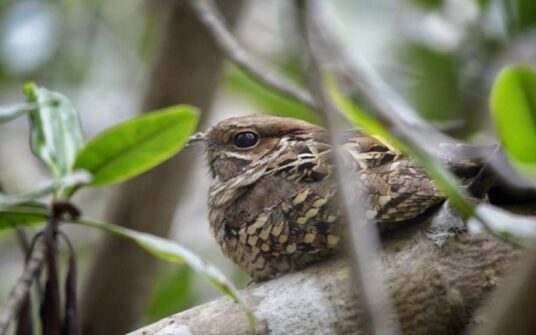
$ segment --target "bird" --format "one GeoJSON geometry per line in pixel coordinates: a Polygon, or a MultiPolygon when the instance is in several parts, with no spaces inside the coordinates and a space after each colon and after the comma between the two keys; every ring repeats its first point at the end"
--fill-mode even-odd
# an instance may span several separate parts
{"type": "MultiPolygon", "coordinates": [[[[329,258],[341,249],[343,229],[343,211],[338,198],[332,147],[327,131],[321,127],[298,119],[276,116],[255,114],[247,116],[229,118],[192,137],[191,142],[204,141],[207,161],[211,177],[208,199],[209,222],[212,233],[225,254],[257,282],[267,280],[329,258]]],[[[383,141],[358,129],[341,131],[343,141],[340,146],[343,163],[356,179],[348,181],[365,192],[369,200],[365,212],[360,214],[377,225],[380,232],[392,230],[425,215],[447,200],[435,183],[414,160],[398,151],[383,141]]],[[[474,175],[482,165],[478,163],[452,167],[468,175],[474,175]]]]}

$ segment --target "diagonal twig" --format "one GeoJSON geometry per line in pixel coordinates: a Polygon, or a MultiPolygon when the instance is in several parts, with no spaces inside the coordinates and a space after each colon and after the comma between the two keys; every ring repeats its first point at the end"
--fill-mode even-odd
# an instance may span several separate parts
{"type": "Polygon", "coordinates": [[[46,247],[45,243],[40,238],[36,243],[36,244],[32,253],[27,262],[23,275],[21,276],[13,287],[10,293],[7,301],[0,312],[0,335],[6,334],[10,323],[13,319],[28,293],[33,282],[39,274],[44,264],[46,247]]]}
{"type": "MultiPolygon", "coordinates": [[[[315,20],[315,30],[322,46],[322,50],[333,64],[336,71],[343,75],[349,86],[371,106],[376,119],[401,141],[414,151],[427,156],[442,159],[444,155],[453,155],[448,158],[458,162],[461,158],[457,157],[455,152],[446,152],[437,147],[436,143],[447,142],[457,142],[457,141],[439,132],[417,117],[418,113],[398,94],[362,59],[352,57],[333,33],[325,20],[317,13],[315,20]]],[[[527,181],[517,174],[499,150],[490,156],[485,146],[480,150],[476,150],[469,156],[463,159],[481,159],[485,157],[488,165],[511,186],[520,189],[526,189],[527,181]]]]}
{"type": "MultiPolygon", "coordinates": [[[[357,288],[363,304],[364,309],[365,329],[370,333],[378,335],[383,334],[396,334],[400,333],[398,321],[393,318],[392,310],[387,295],[387,287],[383,281],[380,261],[378,255],[380,247],[379,238],[376,226],[368,222],[367,217],[358,213],[365,213],[366,194],[352,183],[348,182],[356,180],[355,173],[351,172],[344,164],[341,154],[334,149],[339,192],[350,238],[347,242],[347,248],[353,264],[352,269],[356,278],[357,288]]],[[[309,67],[307,72],[312,95],[316,100],[322,117],[329,132],[333,148],[338,148],[342,140],[336,126],[337,118],[337,111],[326,90],[322,78],[322,65],[315,51],[310,23],[310,3],[306,0],[295,0],[297,20],[306,50],[306,55],[309,67]]]]}
{"type": "Polygon", "coordinates": [[[307,91],[295,85],[268,66],[256,59],[245,50],[238,42],[232,33],[227,29],[221,16],[212,0],[187,0],[199,19],[210,32],[216,43],[222,50],[230,61],[255,79],[269,89],[277,91],[285,96],[297,101],[306,106],[315,110],[317,105],[314,100],[307,91]]]}

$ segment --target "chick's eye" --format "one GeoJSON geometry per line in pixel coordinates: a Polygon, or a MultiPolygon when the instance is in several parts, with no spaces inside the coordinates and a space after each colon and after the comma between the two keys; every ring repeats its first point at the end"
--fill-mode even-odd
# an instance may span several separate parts
{"type": "Polygon", "coordinates": [[[233,143],[235,147],[240,148],[249,148],[255,146],[259,141],[259,135],[251,131],[243,131],[245,132],[240,132],[234,135],[233,139],[233,143]]]}

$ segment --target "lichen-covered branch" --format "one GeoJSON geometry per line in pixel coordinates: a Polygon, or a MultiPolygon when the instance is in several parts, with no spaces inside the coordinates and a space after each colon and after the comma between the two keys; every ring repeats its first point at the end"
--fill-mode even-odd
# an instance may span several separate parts
{"type": "MultiPolygon", "coordinates": [[[[472,235],[464,234],[453,237],[441,249],[425,236],[423,224],[395,233],[385,239],[381,257],[393,303],[403,332],[414,334],[457,334],[471,323],[474,310],[479,307],[518,257],[519,252],[510,245],[489,235],[472,235]]],[[[259,322],[257,334],[362,334],[363,310],[360,299],[354,292],[349,265],[343,258],[320,264],[301,272],[287,275],[277,279],[250,286],[242,291],[243,296],[254,310],[259,322]]],[[[248,333],[247,318],[239,308],[225,297],[174,315],[131,333],[132,335],[161,334],[224,334],[235,335],[248,333]]]]}

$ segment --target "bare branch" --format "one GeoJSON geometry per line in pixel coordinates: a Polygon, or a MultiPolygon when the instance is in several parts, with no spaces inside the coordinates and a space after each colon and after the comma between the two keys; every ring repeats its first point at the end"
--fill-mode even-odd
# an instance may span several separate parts
{"type": "MultiPolygon", "coordinates": [[[[421,233],[427,224],[417,224],[389,235],[381,252],[381,258],[389,288],[404,333],[442,335],[460,333],[472,320],[472,314],[486,299],[503,276],[509,272],[518,256],[518,252],[508,244],[488,235],[473,235],[463,234],[449,241],[443,248],[439,248],[421,233]]],[[[276,279],[252,285],[241,291],[241,295],[253,309],[259,324],[256,334],[288,334],[299,335],[322,334],[368,334],[363,327],[363,305],[362,296],[354,290],[349,262],[345,260],[331,260],[297,273],[289,274],[276,279]]],[[[232,335],[249,335],[247,320],[240,308],[225,297],[163,319],[153,324],[134,331],[131,335],[158,334],[181,334],[202,335],[209,334],[232,335]]]]}
{"type": "Polygon", "coordinates": [[[267,88],[277,91],[285,96],[297,101],[310,108],[315,110],[316,106],[315,102],[307,91],[293,84],[271,68],[253,57],[240,45],[232,33],[226,27],[221,16],[212,0],[189,0],[189,3],[200,20],[210,32],[216,42],[229,60],[252,77],[256,79],[267,88]]]}

